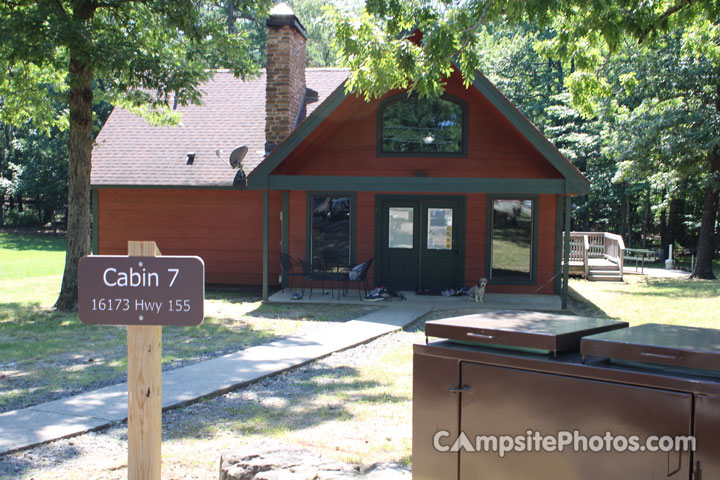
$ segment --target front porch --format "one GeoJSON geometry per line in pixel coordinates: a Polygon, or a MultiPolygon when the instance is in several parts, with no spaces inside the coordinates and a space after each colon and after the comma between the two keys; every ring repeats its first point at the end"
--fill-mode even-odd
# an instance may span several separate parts
{"type": "Polygon", "coordinates": [[[323,295],[320,289],[314,289],[312,298],[309,298],[309,291],[306,290],[306,295],[300,300],[292,300],[291,295],[296,292],[286,289],[277,292],[269,297],[268,301],[288,303],[298,302],[313,303],[326,303],[337,302],[345,304],[370,304],[375,303],[380,306],[389,305],[430,306],[434,308],[450,309],[459,308],[472,308],[492,310],[510,309],[514,310],[557,311],[561,310],[561,299],[560,295],[534,294],[517,294],[489,293],[485,294],[485,302],[476,304],[468,300],[468,296],[458,297],[446,297],[438,295],[418,295],[414,292],[406,291],[402,292],[406,299],[402,300],[394,299],[387,301],[372,302],[361,299],[357,290],[349,290],[347,295],[341,295],[337,299],[337,291],[333,297],[328,293],[323,295]]]}

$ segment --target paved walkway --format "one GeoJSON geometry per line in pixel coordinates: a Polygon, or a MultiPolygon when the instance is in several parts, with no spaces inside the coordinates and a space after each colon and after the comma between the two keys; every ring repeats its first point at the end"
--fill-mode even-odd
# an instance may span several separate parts
{"type": "Polygon", "coordinates": [[[625,274],[642,274],[653,277],[658,278],[689,278],[691,273],[683,270],[673,269],[651,268],[645,267],[644,269],[636,268],[633,266],[628,266],[626,265],[623,272],[625,274]]]}
{"type": "MultiPolygon", "coordinates": [[[[355,320],[333,325],[306,335],[291,337],[264,345],[253,347],[220,357],[163,373],[162,392],[163,408],[173,407],[205,396],[222,393],[269,375],[281,372],[330,354],[368,341],[401,328],[428,312],[433,305],[414,305],[398,302],[355,320]]],[[[127,382],[59,400],[0,414],[0,454],[105,427],[127,419],[127,382]]]]}

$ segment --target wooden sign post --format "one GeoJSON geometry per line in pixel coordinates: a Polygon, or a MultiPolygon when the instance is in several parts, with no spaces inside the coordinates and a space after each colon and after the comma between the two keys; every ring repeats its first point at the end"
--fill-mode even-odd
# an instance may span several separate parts
{"type": "Polygon", "coordinates": [[[161,465],[162,401],[162,326],[192,326],[201,324],[204,316],[204,264],[201,258],[188,256],[162,256],[154,241],[129,241],[128,256],[111,256],[101,255],[84,257],[79,261],[78,278],[78,315],[84,324],[127,325],[128,363],[128,480],[160,480],[161,465]]]}
{"type": "MultiPolygon", "coordinates": [[[[127,342],[128,352],[127,363],[128,385],[128,480],[160,480],[161,476],[162,392],[162,325],[127,325],[127,342]]],[[[148,257],[162,255],[154,241],[130,241],[128,245],[128,256],[137,256],[148,257]]]]}

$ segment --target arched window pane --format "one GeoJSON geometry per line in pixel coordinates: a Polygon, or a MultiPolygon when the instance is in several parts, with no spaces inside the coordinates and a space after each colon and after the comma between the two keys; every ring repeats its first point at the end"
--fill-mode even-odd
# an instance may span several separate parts
{"type": "Polygon", "coordinates": [[[441,98],[425,98],[411,97],[401,99],[387,105],[384,109],[382,115],[382,153],[463,153],[463,108],[460,104],[441,98]]]}

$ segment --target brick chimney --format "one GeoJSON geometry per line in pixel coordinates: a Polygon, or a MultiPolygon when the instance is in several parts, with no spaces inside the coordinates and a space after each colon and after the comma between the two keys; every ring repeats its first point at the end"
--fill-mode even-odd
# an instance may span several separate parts
{"type": "Polygon", "coordinates": [[[279,3],[270,10],[270,16],[266,22],[267,30],[266,102],[265,149],[268,154],[293,131],[304,108],[304,99],[306,91],[305,66],[306,58],[305,49],[307,34],[291,8],[285,3],[279,3]]]}

